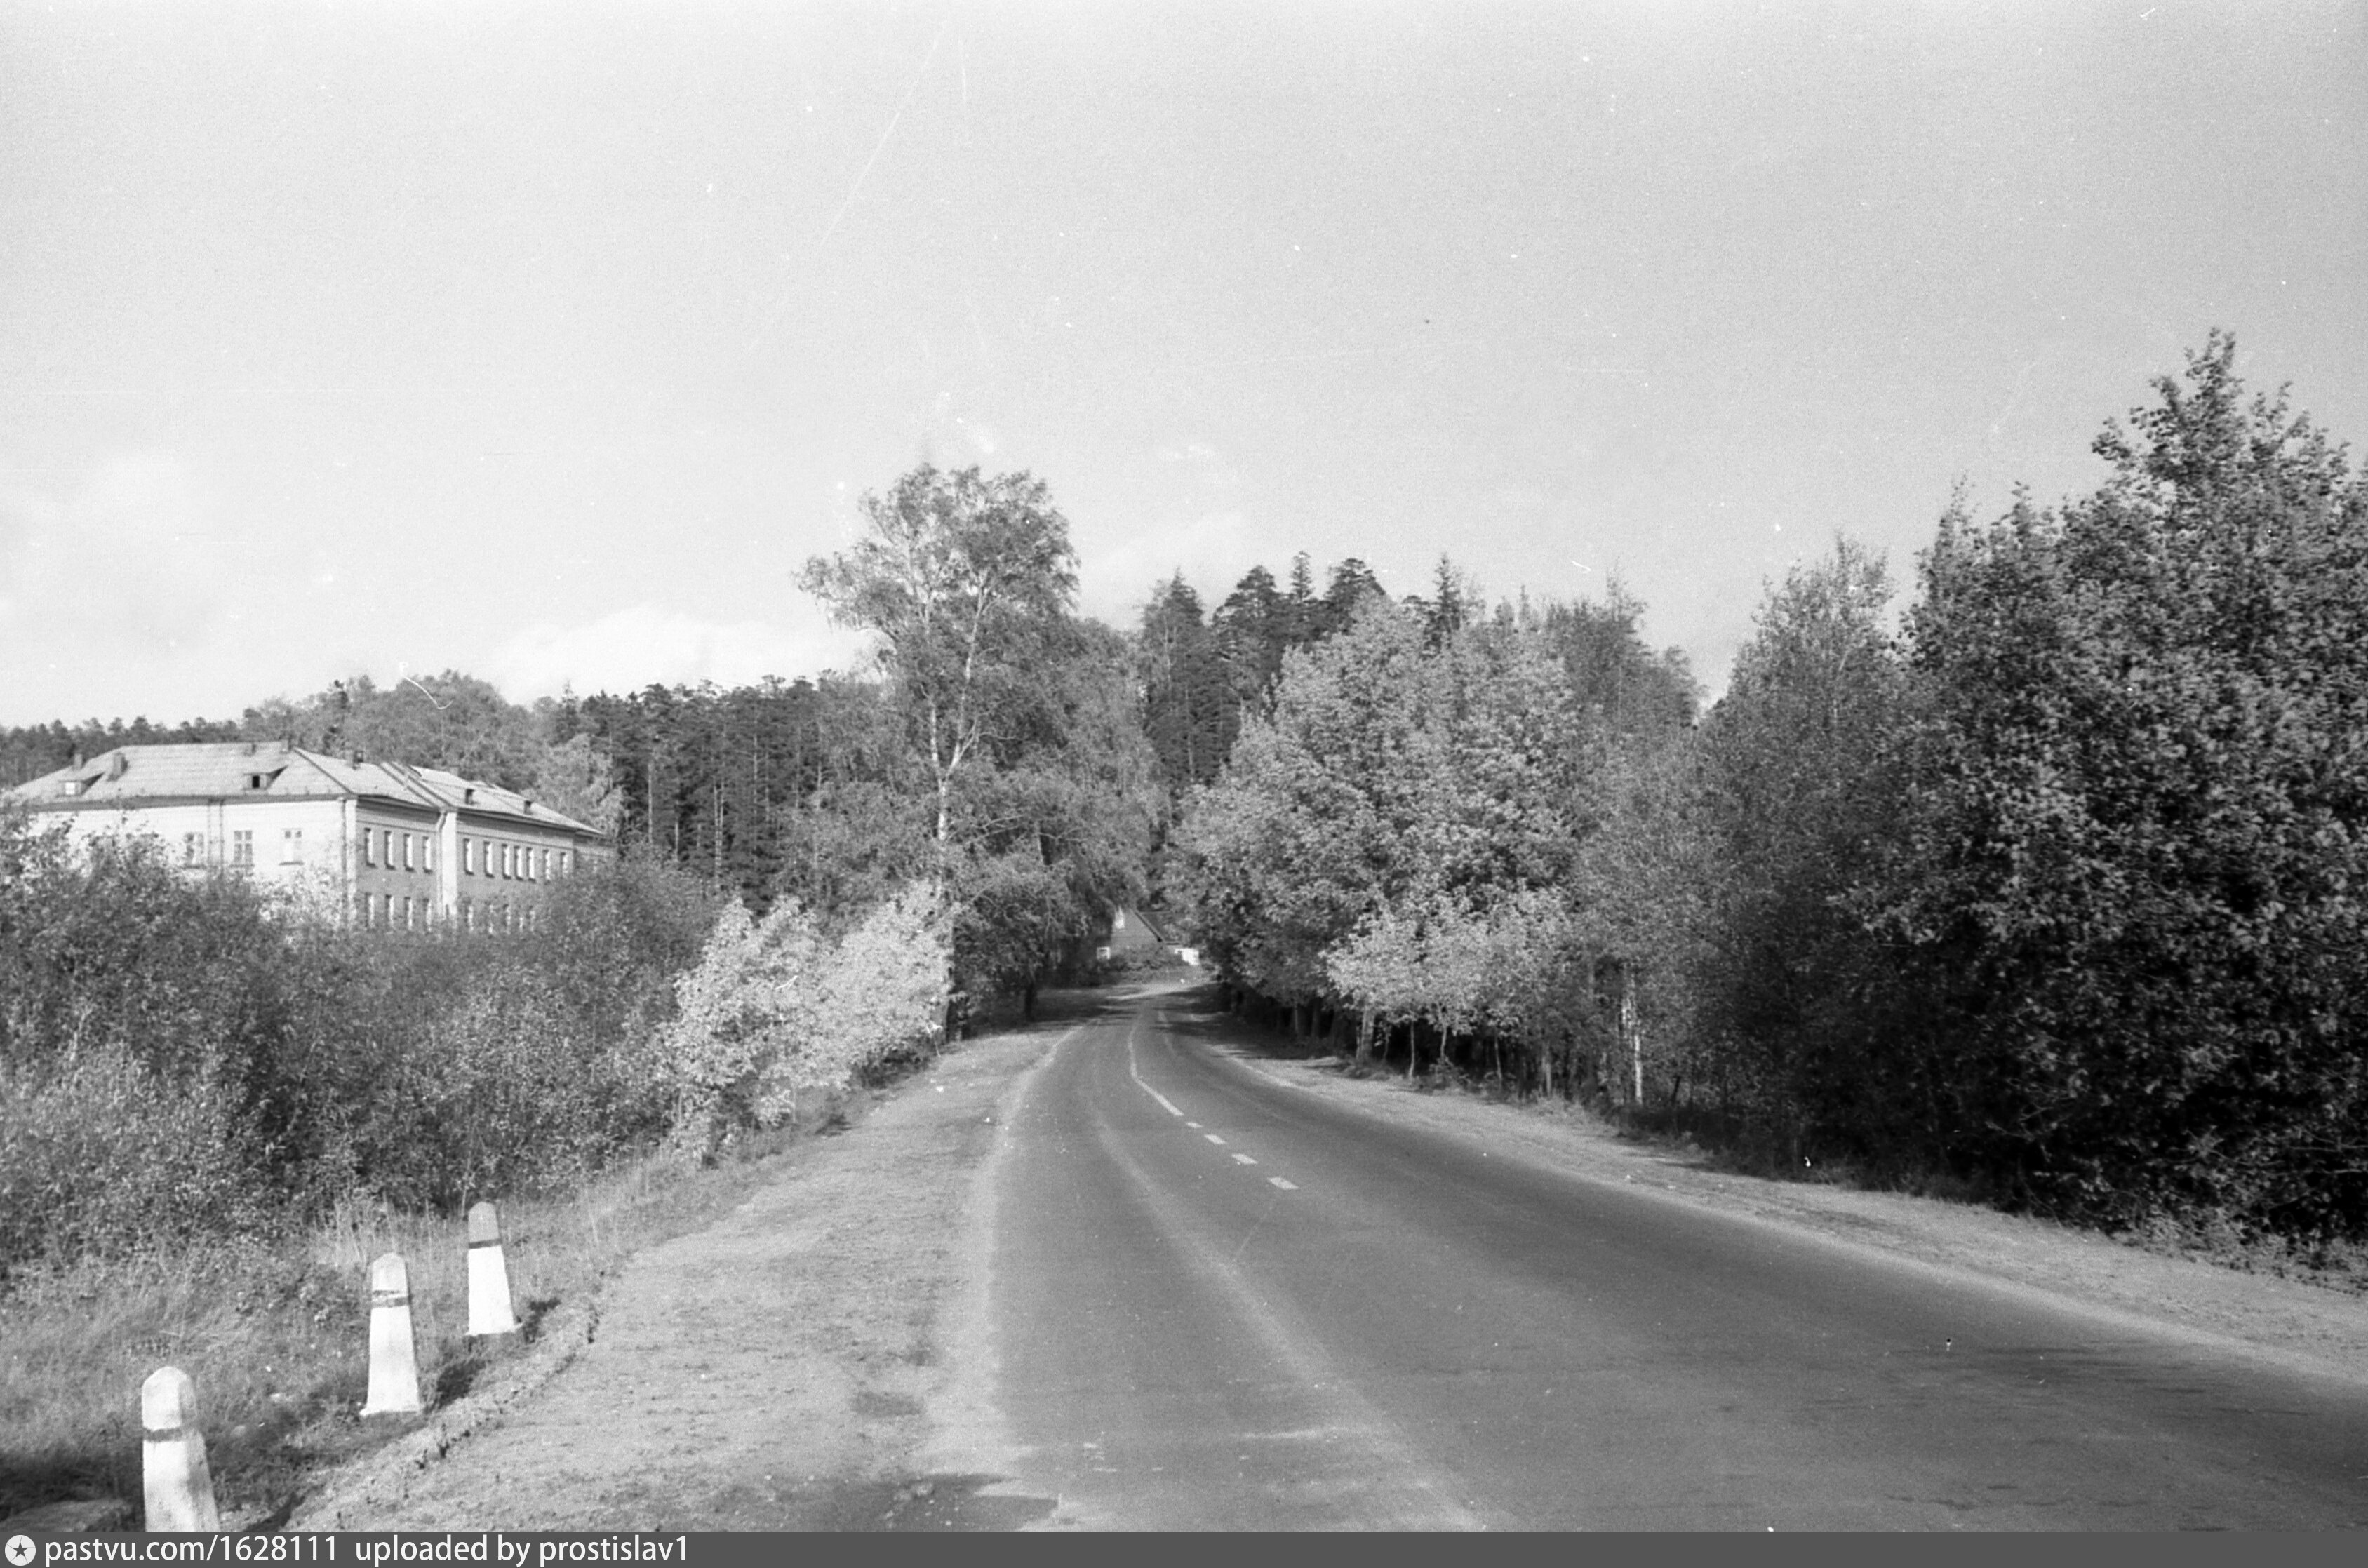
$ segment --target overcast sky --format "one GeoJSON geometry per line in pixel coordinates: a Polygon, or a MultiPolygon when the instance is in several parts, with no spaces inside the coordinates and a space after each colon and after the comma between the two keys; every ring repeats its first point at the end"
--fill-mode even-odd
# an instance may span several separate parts
{"type": "Polygon", "coordinates": [[[1212,608],[1252,563],[1361,555],[1406,592],[1444,551],[1495,595],[1597,596],[1616,574],[1715,691],[1768,579],[1841,529],[1884,549],[1904,579],[1957,480],[1990,515],[2020,479],[2051,501],[2098,482],[2088,441],[2218,324],[2237,333],[2248,378],[2281,382],[2338,435],[2368,441],[2368,15],[2362,4],[1359,6],[554,4],[0,4],[0,722],[234,714],[264,696],[457,666],[512,695],[809,674],[856,656],[792,585],[799,562],[853,537],[857,498],[921,460],[1035,472],[1071,520],[1087,612],[1129,624],[1156,580],[1180,567],[1212,608]]]}

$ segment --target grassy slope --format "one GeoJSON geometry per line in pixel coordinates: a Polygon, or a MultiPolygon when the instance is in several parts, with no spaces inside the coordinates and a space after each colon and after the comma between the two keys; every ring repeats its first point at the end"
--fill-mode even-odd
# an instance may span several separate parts
{"type": "MultiPolygon", "coordinates": [[[[655,1156],[609,1173],[579,1192],[504,1204],[505,1251],[522,1335],[469,1341],[462,1221],[351,1210],[281,1243],[95,1264],[18,1281],[0,1305],[0,1517],[72,1497],[141,1498],[140,1384],[159,1366],[177,1365],[192,1376],[225,1523],[238,1528],[281,1517],[314,1473],[416,1428],[421,1417],[359,1417],[367,1382],[368,1261],[387,1250],[403,1254],[408,1267],[423,1397],[431,1408],[462,1395],[480,1376],[518,1356],[548,1312],[588,1300],[634,1251],[711,1222],[768,1177],[800,1130],[757,1139],[718,1167],[693,1171],[655,1156]]],[[[825,1108],[803,1131],[860,1112],[861,1096],[825,1108]]]]}

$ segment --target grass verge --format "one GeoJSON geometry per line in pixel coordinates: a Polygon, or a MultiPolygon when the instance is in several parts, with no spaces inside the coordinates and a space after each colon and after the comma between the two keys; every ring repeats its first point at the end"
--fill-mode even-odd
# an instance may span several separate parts
{"type": "Polygon", "coordinates": [[[502,1203],[505,1250],[521,1333],[494,1339],[468,1339],[463,1221],[346,1204],[320,1225],[285,1238],[77,1265],[11,1279],[0,1310],[0,1518],[51,1502],[142,1496],[139,1387],[157,1367],[177,1365],[196,1381],[201,1428],[227,1528],[268,1528],[286,1517],[315,1475],[402,1436],[524,1351],[552,1312],[591,1301],[615,1268],[641,1248],[703,1227],[741,1201],[816,1133],[836,1131],[861,1114],[872,1096],[860,1088],[775,1131],[747,1140],[708,1169],[654,1154],[616,1168],[573,1193],[529,1197],[502,1203]],[[359,1416],[367,1384],[368,1263],[388,1250],[402,1254],[408,1267],[423,1402],[421,1416],[359,1416]]]}

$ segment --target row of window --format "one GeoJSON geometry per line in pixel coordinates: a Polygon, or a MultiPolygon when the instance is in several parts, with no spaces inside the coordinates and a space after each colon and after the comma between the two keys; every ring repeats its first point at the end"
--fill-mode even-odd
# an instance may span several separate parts
{"type": "MultiPolygon", "coordinates": [[[[510,880],[549,881],[555,870],[563,876],[572,871],[571,851],[462,836],[459,841],[462,873],[510,880]]],[[[434,871],[434,836],[365,827],[360,837],[363,866],[434,871]]]]}
{"type": "Polygon", "coordinates": [[[431,924],[432,903],[426,896],[416,900],[408,895],[373,894],[366,892],[359,895],[359,912],[362,926],[393,929],[425,929],[431,924]]]}
{"type": "MultiPolygon", "coordinates": [[[[435,923],[434,904],[429,898],[364,892],[359,895],[359,913],[361,926],[383,929],[427,930],[435,923]]],[[[531,905],[519,906],[492,902],[474,904],[465,897],[458,902],[454,923],[463,931],[488,933],[530,931],[538,927],[540,913],[531,905]]]]}
{"type": "MultiPolygon", "coordinates": [[[[484,875],[507,880],[549,881],[556,869],[563,877],[572,871],[572,851],[464,837],[460,840],[463,873],[478,875],[481,847],[484,875]]],[[[435,866],[434,835],[365,827],[361,834],[361,856],[363,866],[433,872],[435,866]]],[[[230,834],[229,864],[250,868],[256,864],[254,829],[234,829],[230,834]]],[[[302,863],[303,829],[291,827],[281,829],[279,863],[288,865],[302,863]]],[[[196,866],[208,862],[207,835],[199,831],[182,835],[182,863],[196,866]]]]}
{"type": "MultiPolygon", "coordinates": [[[[250,868],[256,864],[255,832],[249,829],[236,829],[230,834],[229,864],[250,868]]],[[[185,865],[199,866],[208,863],[207,835],[200,832],[188,832],[182,835],[182,860],[185,865]]],[[[299,828],[281,829],[279,862],[284,865],[302,863],[302,830],[299,828]]]]}
{"type": "Polygon", "coordinates": [[[387,869],[434,870],[435,838],[430,835],[364,827],[360,835],[362,861],[365,867],[382,865],[387,869]]]}
{"type": "MultiPolygon", "coordinates": [[[[549,848],[495,841],[473,841],[466,837],[461,838],[461,869],[464,874],[480,874],[480,848],[482,852],[482,875],[507,880],[547,881],[553,875],[554,852],[549,848]]],[[[559,874],[565,875],[572,869],[569,850],[556,851],[559,874]]]]}

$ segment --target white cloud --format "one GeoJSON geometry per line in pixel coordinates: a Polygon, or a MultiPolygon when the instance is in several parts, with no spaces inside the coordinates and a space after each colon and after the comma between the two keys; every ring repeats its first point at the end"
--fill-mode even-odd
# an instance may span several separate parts
{"type": "Polygon", "coordinates": [[[751,684],[768,675],[791,678],[854,665],[864,654],[861,635],[832,627],[817,613],[801,608],[778,621],[714,622],[649,605],[638,605],[571,628],[546,622],[521,631],[492,653],[484,673],[514,700],[526,701],[572,686],[577,693],[636,691],[654,683],[669,686],[712,681],[723,686],[751,684]]]}

